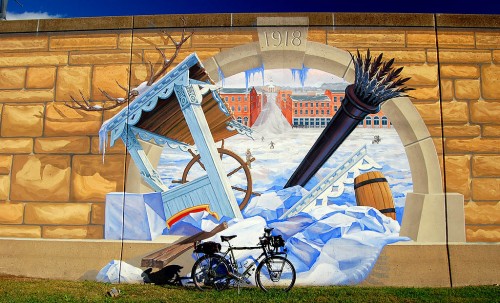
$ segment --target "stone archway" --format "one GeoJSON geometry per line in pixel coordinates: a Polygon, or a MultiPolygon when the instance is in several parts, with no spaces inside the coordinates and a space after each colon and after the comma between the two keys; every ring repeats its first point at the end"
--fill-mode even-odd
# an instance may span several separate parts
{"type": "MultiPolygon", "coordinates": [[[[394,126],[404,146],[409,163],[413,182],[413,192],[407,194],[400,235],[409,237],[417,242],[465,242],[465,229],[464,200],[462,194],[452,193],[444,193],[439,161],[433,141],[423,120],[409,98],[404,97],[390,100],[383,104],[382,109],[394,126]]],[[[225,50],[203,62],[204,68],[215,81],[221,71],[225,78],[254,68],[279,69],[286,69],[307,67],[324,71],[342,78],[349,82],[354,81],[354,68],[351,63],[351,56],[347,51],[316,42],[307,41],[308,17],[301,18],[259,17],[257,30],[259,34],[259,42],[250,43],[225,50]],[[288,43],[269,43],[269,37],[277,37],[279,31],[279,37],[291,37],[288,43]]],[[[139,172],[134,165],[129,165],[126,183],[127,192],[148,192],[152,190],[141,179],[139,172]]],[[[141,142],[152,165],[156,167],[162,152],[161,148],[145,142],[141,142]]]]}
{"type": "MultiPolygon", "coordinates": [[[[409,98],[405,97],[386,101],[381,108],[394,126],[404,146],[409,163],[413,182],[413,192],[407,194],[404,215],[400,234],[420,242],[465,242],[465,221],[463,205],[464,201],[462,194],[443,192],[442,177],[437,152],[427,127],[409,98]],[[448,218],[448,228],[446,228],[446,218],[448,218]]],[[[286,69],[307,67],[327,72],[342,78],[349,82],[354,82],[354,69],[351,63],[351,57],[348,52],[337,48],[316,42],[306,41],[300,47],[286,46],[275,49],[269,46],[268,41],[263,41],[265,36],[268,40],[266,30],[287,32],[296,31],[307,32],[307,27],[300,27],[305,22],[298,18],[299,27],[290,27],[290,24],[283,24],[283,19],[276,21],[276,18],[259,18],[259,36],[259,42],[242,45],[223,51],[215,56],[204,61],[204,65],[209,74],[215,79],[221,73],[227,77],[252,69],[264,66],[267,69],[286,69]],[[273,22],[277,25],[287,25],[287,27],[268,27],[273,22]]],[[[290,22],[289,18],[285,21],[290,22]]]]}

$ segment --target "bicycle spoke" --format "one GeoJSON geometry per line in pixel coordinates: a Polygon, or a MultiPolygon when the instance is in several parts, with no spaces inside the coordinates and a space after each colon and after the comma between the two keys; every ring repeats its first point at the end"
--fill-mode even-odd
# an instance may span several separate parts
{"type": "Polygon", "coordinates": [[[278,291],[285,292],[290,290],[293,286],[295,282],[296,276],[295,270],[293,266],[289,260],[281,256],[273,256],[264,260],[259,266],[256,273],[256,279],[257,283],[261,289],[267,292],[278,291]]]}
{"type": "Polygon", "coordinates": [[[222,290],[227,288],[229,281],[227,277],[228,273],[228,267],[225,261],[222,257],[215,255],[206,255],[196,261],[193,267],[192,274],[193,282],[198,289],[202,290],[211,289],[222,290]]]}

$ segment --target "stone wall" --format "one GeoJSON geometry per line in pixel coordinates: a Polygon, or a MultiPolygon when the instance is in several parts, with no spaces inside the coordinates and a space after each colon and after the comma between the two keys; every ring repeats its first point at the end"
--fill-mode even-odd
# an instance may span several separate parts
{"type": "MultiPolygon", "coordinates": [[[[88,112],[68,108],[64,104],[74,98],[91,100],[100,104],[105,99],[100,90],[104,90],[115,97],[125,97],[125,92],[119,87],[135,87],[149,77],[149,61],[158,69],[161,58],[155,46],[172,53],[174,46],[159,30],[165,30],[178,40],[184,27],[195,32],[179,53],[178,62],[194,51],[204,62],[222,51],[258,41],[256,15],[186,16],[186,26],[180,20],[180,16],[161,16],[47,20],[40,20],[35,26],[32,21],[10,21],[5,28],[0,27],[0,237],[87,238],[103,238],[105,193],[113,191],[124,191],[126,154],[123,145],[106,150],[105,162],[99,152],[97,131],[103,122],[118,111],[88,112]],[[88,31],[71,31],[77,28],[88,31]]],[[[404,66],[404,75],[413,77],[408,84],[416,89],[410,93],[411,99],[431,133],[441,161],[446,191],[464,194],[465,205],[467,241],[500,241],[500,122],[496,118],[500,113],[500,36],[499,17],[483,15],[480,20],[470,16],[321,14],[292,14],[292,16],[309,16],[308,40],[350,51],[370,49],[374,55],[384,53],[384,58],[395,58],[397,66],[404,66]]]]}

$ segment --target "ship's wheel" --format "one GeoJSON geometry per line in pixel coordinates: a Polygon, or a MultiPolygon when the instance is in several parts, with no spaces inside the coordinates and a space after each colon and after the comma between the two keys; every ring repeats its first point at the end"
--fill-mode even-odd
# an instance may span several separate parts
{"type": "MultiPolygon", "coordinates": [[[[222,147],[217,149],[226,172],[228,178],[232,188],[235,193],[235,197],[237,198],[240,210],[244,209],[248,203],[252,195],[259,196],[261,194],[252,191],[252,179],[249,164],[236,154],[228,149],[222,147]]],[[[202,162],[199,154],[195,154],[190,149],[189,151],[193,157],[188,163],[182,174],[182,178],[179,183],[185,183],[195,179],[205,174],[205,167],[202,162]]],[[[252,157],[249,161],[250,163],[256,159],[252,157]]]]}

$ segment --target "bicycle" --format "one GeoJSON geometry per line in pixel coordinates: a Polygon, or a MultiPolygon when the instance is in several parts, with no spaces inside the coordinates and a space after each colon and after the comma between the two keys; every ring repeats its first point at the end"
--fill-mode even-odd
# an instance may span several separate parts
{"type": "Polygon", "coordinates": [[[294,266],[287,258],[287,251],[284,247],[285,243],[281,235],[275,236],[271,235],[273,228],[265,228],[263,237],[259,237],[259,245],[248,247],[235,247],[231,246],[230,240],[238,236],[235,235],[227,236],[221,236],[221,241],[229,244],[228,248],[226,252],[221,252],[221,244],[214,242],[195,243],[195,253],[204,255],[197,259],[193,266],[191,275],[193,282],[197,289],[202,290],[211,289],[222,290],[228,288],[231,282],[239,288],[242,285],[251,283],[249,279],[255,270],[255,281],[259,288],[266,292],[278,290],[278,291],[288,292],[294,285],[296,278],[296,272],[294,266]],[[238,263],[233,251],[238,250],[254,250],[261,248],[263,252],[255,260],[251,259],[247,259],[248,263],[242,266],[242,272],[238,271],[238,263]]]}

